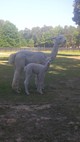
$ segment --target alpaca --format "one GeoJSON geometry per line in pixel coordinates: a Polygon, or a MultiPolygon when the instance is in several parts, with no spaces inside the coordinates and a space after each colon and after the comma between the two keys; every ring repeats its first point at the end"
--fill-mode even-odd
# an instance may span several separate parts
{"type": "MultiPolygon", "coordinates": [[[[17,51],[19,52],[10,55],[9,59],[9,63],[15,66],[15,70],[13,79],[12,84],[12,88],[16,91],[18,92],[19,88],[19,81],[20,79],[21,73],[23,70],[25,65],[27,65],[29,63],[34,63],[45,64],[47,60],[47,55],[45,53],[41,52],[35,52],[27,51],[21,50],[23,51],[17,51]]],[[[55,40],[53,48],[51,54],[49,55],[51,58],[51,60],[54,60],[56,57],[58,50],[59,46],[64,44],[66,41],[65,37],[62,35],[58,35],[57,37],[53,38],[51,38],[55,40]]]]}
{"type": "Polygon", "coordinates": [[[49,59],[48,60],[45,64],[45,65],[34,63],[30,63],[24,67],[24,69],[26,77],[24,82],[25,90],[26,94],[29,95],[28,86],[30,79],[32,75],[33,74],[34,74],[38,77],[36,79],[36,83],[37,91],[41,94],[43,94],[42,90],[44,85],[44,82],[45,74],[47,71],[49,67],[51,60],[51,58],[49,59]]]}

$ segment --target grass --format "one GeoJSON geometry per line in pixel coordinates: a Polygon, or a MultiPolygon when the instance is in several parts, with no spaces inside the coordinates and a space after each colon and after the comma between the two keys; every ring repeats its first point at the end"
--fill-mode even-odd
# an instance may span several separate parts
{"type": "MultiPolygon", "coordinates": [[[[0,58],[0,89],[1,101],[11,102],[16,103],[27,103],[45,103],[49,101],[50,100],[51,102],[54,98],[53,92],[54,94],[55,92],[55,88],[54,90],[55,86],[57,90],[57,88],[63,88],[63,90],[67,89],[64,84],[67,84],[71,81],[76,83],[76,81],[74,81],[80,77],[80,62],[77,58],[78,57],[80,53],[78,51],[74,53],[74,51],[68,52],[67,51],[67,55],[63,50],[61,53],[60,51],[55,61],[51,65],[49,71],[46,75],[46,79],[45,80],[46,84],[43,97],[42,97],[38,94],[37,94],[33,81],[32,82],[30,87],[31,93],[31,95],[27,97],[25,94],[23,84],[22,87],[22,92],[19,94],[14,93],[11,87],[11,84],[13,76],[14,70],[12,66],[8,64],[8,57],[10,53],[3,53],[1,57],[0,58]],[[74,57],[75,56],[76,56],[76,58],[75,60],[74,57]],[[45,96],[45,92],[46,94],[46,99],[45,96]],[[63,56],[63,51],[64,53],[64,55],[63,56]],[[49,94],[50,92],[51,96],[49,94]],[[73,58],[69,58],[72,57],[73,57],[73,58]],[[63,82],[65,83],[60,83],[63,82]],[[52,89],[52,94],[51,92],[52,89]],[[51,101],[50,99],[51,97],[51,101]],[[37,97],[34,97],[35,96],[37,97]],[[77,54],[77,56],[76,55],[77,54]]],[[[76,89],[74,85],[75,91],[76,89]]],[[[73,90],[68,90],[71,91],[73,90]]],[[[22,80],[23,82],[23,79],[22,80]]],[[[58,91],[57,92],[58,94],[58,91]]]]}
{"type": "Polygon", "coordinates": [[[73,55],[76,56],[74,55],[79,56],[80,56],[80,50],[63,50],[61,51],[60,49],[58,53],[61,55],[65,54],[63,55],[67,56],[71,55],[72,57],[73,55]]]}
{"type": "MultiPolygon", "coordinates": [[[[0,57],[0,142],[32,142],[51,142],[55,141],[60,142],[79,142],[80,140],[80,51],[59,51],[59,52],[56,59],[51,65],[49,71],[46,75],[45,82],[45,88],[43,96],[37,93],[35,87],[34,82],[32,79],[30,86],[30,90],[31,94],[32,95],[28,96],[25,95],[23,83],[21,83],[21,86],[22,90],[20,94],[17,94],[12,90],[11,85],[12,80],[14,71],[14,69],[12,66],[8,64],[8,57],[10,53],[2,53],[0,57]]],[[[23,82],[23,78],[22,76],[21,82],[23,82]]]]}
{"type": "MultiPolygon", "coordinates": [[[[13,76],[14,70],[13,66],[9,65],[8,62],[8,57],[10,53],[2,53],[2,56],[0,58],[0,89],[1,101],[3,101],[16,103],[20,102],[19,103],[23,102],[21,103],[45,103],[51,101],[55,98],[54,97],[53,93],[55,93],[55,88],[54,90],[55,86],[57,90],[57,88],[63,88],[63,90],[67,89],[65,84],[67,84],[71,81],[76,83],[76,81],[74,81],[80,77],[80,60],[76,58],[78,58],[80,54],[79,50],[74,53],[74,51],[67,52],[63,51],[60,51],[56,59],[51,65],[49,71],[46,75],[45,84],[46,84],[43,97],[40,96],[36,91],[35,86],[33,80],[32,81],[30,88],[31,94],[30,96],[26,96],[24,90],[23,83],[22,86],[22,92],[19,94],[14,93],[11,87],[11,84],[13,76]],[[46,93],[46,97],[45,99],[45,95],[46,93]],[[74,57],[75,55],[76,59],[74,57]],[[51,96],[49,94],[50,92],[51,96]],[[52,93],[51,91],[52,89],[52,93]],[[51,98],[51,100],[49,99],[51,98]],[[71,58],[72,57],[74,58],[71,58]],[[62,83],[63,82],[65,83],[62,83]],[[52,99],[51,97],[52,96],[52,99]]],[[[60,92],[58,91],[58,89],[56,93],[60,92]]],[[[75,91],[76,89],[74,85],[75,91]]],[[[70,90],[68,91],[72,91],[74,90],[70,90]]],[[[22,80],[21,83],[23,80],[22,78],[22,80]]]]}

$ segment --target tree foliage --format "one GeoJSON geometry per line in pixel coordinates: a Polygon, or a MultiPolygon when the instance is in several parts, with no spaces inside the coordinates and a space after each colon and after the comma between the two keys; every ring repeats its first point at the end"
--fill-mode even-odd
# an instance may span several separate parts
{"type": "Polygon", "coordinates": [[[74,10],[73,14],[74,12],[74,17],[72,18],[74,22],[75,21],[76,24],[80,26],[80,0],[75,0],[74,3],[73,8],[74,6],[74,10]]]}
{"type": "Polygon", "coordinates": [[[23,29],[25,30],[18,31],[18,30],[15,25],[8,21],[0,20],[0,47],[32,47],[36,46],[43,47],[52,47],[53,45],[53,40],[52,42],[51,38],[57,36],[59,34],[64,34],[64,36],[65,36],[67,40],[67,45],[66,43],[67,48],[70,47],[79,47],[80,45],[80,35],[79,30],[80,32],[80,26],[76,27],[78,28],[71,26],[64,26],[64,28],[60,26],[61,25],[55,27],[49,26],[44,25],[44,26],[40,28],[41,27],[33,27],[31,30],[27,28],[23,29]]]}
{"type": "Polygon", "coordinates": [[[19,38],[18,30],[15,25],[11,23],[8,21],[6,21],[0,20],[0,47],[13,47],[17,46],[15,47],[19,46],[20,43],[19,38]]]}

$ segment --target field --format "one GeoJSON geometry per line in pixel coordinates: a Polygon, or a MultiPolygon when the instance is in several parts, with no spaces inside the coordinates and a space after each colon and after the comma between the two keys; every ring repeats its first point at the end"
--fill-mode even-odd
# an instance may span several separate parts
{"type": "Polygon", "coordinates": [[[14,70],[13,66],[9,65],[8,62],[8,57],[10,53],[6,52],[5,54],[4,52],[0,53],[0,142],[80,142],[80,51],[60,51],[57,56],[55,60],[51,65],[49,71],[46,75],[45,82],[45,86],[44,93],[43,95],[37,94],[33,79],[32,80],[30,86],[30,93],[32,93],[28,96],[25,95],[23,83],[24,78],[22,74],[21,81],[21,87],[22,89],[20,94],[15,93],[12,89],[11,86],[14,70]]]}

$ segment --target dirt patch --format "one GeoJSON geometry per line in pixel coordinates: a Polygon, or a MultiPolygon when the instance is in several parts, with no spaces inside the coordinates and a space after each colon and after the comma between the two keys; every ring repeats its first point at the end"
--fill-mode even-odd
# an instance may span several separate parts
{"type": "MultiPolygon", "coordinates": [[[[53,142],[70,142],[79,142],[80,140],[80,115],[78,115],[76,116],[74,112],[75,108],[75,107],[69,105],[71,104],[67,101],[63,103],[58,104],[57,100],[54,104],[36,105],[25,105],[27,104],[19,105],[14,105],[0,104],[0,108],[1,112],[0,117],[0,141],[3,142],[27,142],[50,142],[48,141],[53,142]]],[[[80,105],[79,106],[80,108],[80,105]]]]}

